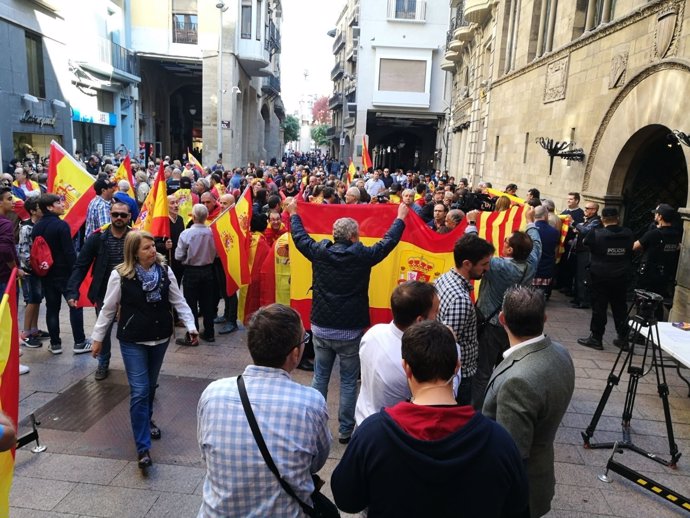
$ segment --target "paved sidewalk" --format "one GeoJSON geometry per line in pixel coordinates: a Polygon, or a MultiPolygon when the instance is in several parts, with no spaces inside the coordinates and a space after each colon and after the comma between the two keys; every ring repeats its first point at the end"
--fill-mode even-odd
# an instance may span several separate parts
{"type": "MultiPolygon", "coordinates": [[[[196,402],[203,388],[214,379],[239,374],[250,360],[243,331],[218,337],[216,344],[190,348],[171,345],[164,362],[154,416],[164,435],[152,448],[154,465],[145,478],[136,466],[136,455],[129,425],[127,384],[116,339],[110,377],[101,383],[92,380],[97,361],[87,355],[72,355],[66,306],[62,309],[63,353],[54,357],[45,349],[25,349],[21,361],[31,367],[31,373],[20,378],[20,420],[35,412],[41,418],[40,439],[48,448],[45,453],[32,454],[29,446],[17,451],[14,483],[11,496],[11,517],[195,517],[200,503],[204,471],[196,443],[196,402]]],[[[570,309],[565,298],[557,294],[548,306],[547,333],[570,349],[576,368],[576,392],[556,438],[556,494],[549,517],[605,516],[658,518],[685,515],[680,509],[611,472],[612,484],[601,483],[596,476],[603,472],[610,450],[584,450],[580,433],[586,428],[600,399],[618,350],[611,345],[614,335],[610,321],[603,351],[595,351],[576,345],[576,338],[588,335],[590,311],[570,309]]],[[[690,401],[687,387],[672,368],[666,368],[676,443],[683,454],[675,471],[629,451],[615,459],[690,497],[690,401]]],[[[662,457],[669,458],[663,411],[653,372],[640,380],[632,424],[633,442],[662,457]]],[[[604,441],[620,439],[620,419],[628,380],[626,375],[614,389],[592,440],[604,441]]],[[[338,372],[328,393],[332,433],[337,437],[338,372]]],[[[327,464],[321,474],[327,480],[345,449],[335,440],[327,464]]],[[[310,383],[312,374],[296,370],[293,378],[304,384],[310,383]]],[[[86,309],[85,322],[87,335],[94,322],[93,309],[86,309]]]]}

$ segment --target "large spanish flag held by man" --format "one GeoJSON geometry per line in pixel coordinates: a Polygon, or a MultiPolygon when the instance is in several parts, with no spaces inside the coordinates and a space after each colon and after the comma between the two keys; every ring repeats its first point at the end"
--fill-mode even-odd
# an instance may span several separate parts
{"type": "Polygon", "coordinates": [[[133,178],[131,170],[131,161],[129,155],[127,154],[120,164],[114,176],[113,182],[117,183],[122,180],[126,180],[130,186],[128,193],[129,196],[135,199],[134,184],[133,178]]]}
{"type": "MultiPolygon", "coordinates": [[[[405,221],[405,229],[400,242],[387,258],[372,269],[369,290],[369,299],[371,324],[390,322],[392,318],[390,307],[390,295],[397,284],[411,280],[433,282],[454,266],[453,249],[455,243],[464,233],[467,224],[465,219],[448,234],[439,234],[430,229],[418,215],[410,211],[405,221]]],[[[359,223],[360,239],[364,245],[371,246],[382,238],[397,215],[397,206],[393,204],[383,205],[319,205],[300,203],[297,208],[306,230],[314,240],[332,239],[332,227],[335,220],[342,217],[351,217],[359,223]]],[[[291,305],[300,312],[305,326],[309,328],[311,305],[312,275],[311,264],[296,248],[290,239],[290,262],[291,270],[290,291],[291,305]]],[[[496,249],[496,255],[501,255],[504,245],[504,238],[525,225],[524,218],[525,207],[519,206],[503,212],[481,212],[477,220],[478,234],[493,243],[496,249]]]]}
{"type": "Polygon", "coordinates": [[[250,272],[250,284],[240,287],[238,302],[238,319],[246,325],[253,314],[261,305],[261,291],[262,277],[261,273],[262,267],[266,260],[271,254],[271,249],[264,235],[259,232],[252,232],[250,237],[251,241],[248,257],[248,264],[250,272]]]}
{"type": "Polygon", "coordinates": [[[140,214],[133,226],[135,229],[147,231],[156,237],[170,237],[170,222],[168,209],[167,192],[167,188],[164,171],[165,166],[162,161],[159,170],[152,186],[141,208],[140,214]]]}
{"type": "Polygon", "coordinates": [[[366,136],[362,135],[362,164],[363,170],[366,174],[367,170],[372,167],[372,161],[369,152],[367,144],[366,136]]]}
{"type": "MultiPolygon", "coordinates": [[[[18,419],[19,381],[19,342],[17,304],[16,277],[17,269],[15,268],[11,274],[4,294],[0,303],[0,409],[9,417],[16,427],[18,419]]],[[[9,499],[13,476],[15,449],[10,450],[0,453],[0,516],[9,516],[9,499]]]]}
{"type": "Polygon", "coordinates": [[[249,284],[250,280],[249,254],[251,243],[250,223],[252,215],[252,199],[249,185],[234,205],[219,215],[211,224],[209,228],[212,230],[217,251],[225,272],[226,282],[226,291],[228,295],[232,295],[242,286],[249,284]]]}
{"type": "Polygon", "coordinates": [[[47,188],[48,192],[58,195],[64,200],[65,212],[62,219],[69,224],[73,237],[77,233],[85,221],[89,204],[96,195],[93,185],[95,180],[69,153],[56,142],[51,141],[47,188]]]}

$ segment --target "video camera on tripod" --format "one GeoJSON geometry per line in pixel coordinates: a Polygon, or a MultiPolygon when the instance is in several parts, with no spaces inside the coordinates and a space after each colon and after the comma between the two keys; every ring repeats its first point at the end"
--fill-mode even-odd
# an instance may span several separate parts
{"type": "Polygon", "coordinates": [[[635,289],[634,294],[635,296],[633,306],[637,308],[637,315],[646,320],[655,320],[654,316],[658,307],[663,303],[663,297],[656,293],[641,289],[635,289]]]}

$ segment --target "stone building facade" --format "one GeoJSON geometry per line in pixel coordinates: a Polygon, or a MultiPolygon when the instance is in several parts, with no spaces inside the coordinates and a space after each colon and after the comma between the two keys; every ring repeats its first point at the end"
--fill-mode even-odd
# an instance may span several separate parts
{"type": "Polygon", "coordinates": [[[679,208],[685,227],[672,319],[688,320],[690,313],[690,221],[688,181],[689,140],[683,136],[690,131],[682,102],[690,92],[690,14],[687,0],[454,0],[451,5],[455,11],[448,34],[445,59],[441,66],[454,77],[449,138],[451,150],[447,165],[455,177],[468,176],[474,183],[487,179],[500,189],[510,182],[518,183],[520,195],[533,186],[562,207],[568,191],[579,191],[585,199],[620,208],[624,223],[640,235],[651,221],[650,211],[661,201],[679,208]]]}

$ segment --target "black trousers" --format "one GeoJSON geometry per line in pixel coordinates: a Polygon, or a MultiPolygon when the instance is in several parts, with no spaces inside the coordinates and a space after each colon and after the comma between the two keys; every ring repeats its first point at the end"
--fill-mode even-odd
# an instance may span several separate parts
{"type": "Polygon", "coordinates": [[[183,282],[184,297],[194,316],[196,326],[199,330],[198,321],[200,315],[203,321],[204,331],[201,338],[211,338],[215,336],[214,327],[215,308],[214,305],[214,275],[212,265],[204,266],[185,266],[183,282]]]}
{"type": "Polygon", "coordinates": [[[509,340],[505,329],[499,325],[488,324],[483,331],[479,339],[479,349],[477,370],[472,381],[472,404],[476,411],[481,411],[483,404],[486,390],[489,380],[494,369],[503,359],[502,355],[510,346],[509,340]]]}
{"type": "Polygon", "coordinates": [[[628,325],[626,318],[627,314],[626,294],[628,281],[626,276],[622,276],[613,278],[609,278],[591,274],[591,291],[592,313],[590,328],[592,335],[601,339],[605,331],[607,320],[607,309],[610,304],[617,333],[621,336],[627,335],[628,325]]]}
{"type": "Polygon", "coordinates": [[[585,250],[577,253],[577,260],[575,279],[576,293],[575,297],[580,304],[587,306],[591,304],[591,296],[589,272],[588,267],[590,263],[590,252],[585,250]]]}

